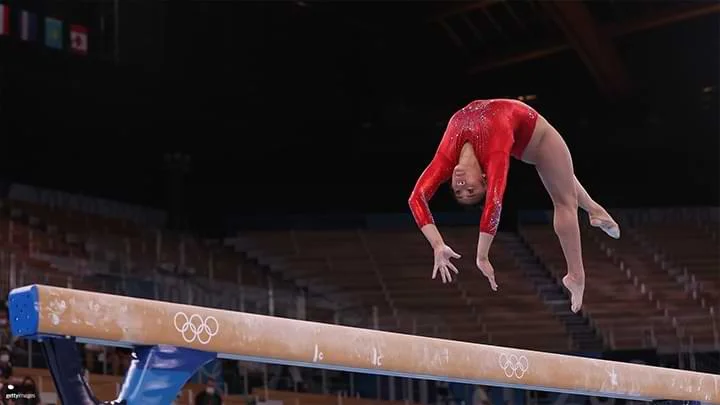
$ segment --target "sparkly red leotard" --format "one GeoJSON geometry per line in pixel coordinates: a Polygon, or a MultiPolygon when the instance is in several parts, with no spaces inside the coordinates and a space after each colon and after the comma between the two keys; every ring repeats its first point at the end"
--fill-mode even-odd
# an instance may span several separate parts
{"type": "Polygon", "coordinates": [[[487,179],[487,188],[480,226],[481,232],[494,235],[497,230],[501,212],[503,196],[505,189],[510,156],[520,159],[532,136],[538,115],[531,107],[514,100],[476,100],[454,114],[449,123],[434,157],[417,182],[409,200],[409,204],[415,220],[419,227],[433,222],[428,203],[441,184],[450,179],[454,167],[458,161],[464,143],[470,143],[487,179]]]}

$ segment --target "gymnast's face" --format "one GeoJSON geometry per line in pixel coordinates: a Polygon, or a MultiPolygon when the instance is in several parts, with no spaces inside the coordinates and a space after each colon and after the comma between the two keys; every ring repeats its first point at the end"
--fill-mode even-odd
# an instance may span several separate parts
{"type": "Polygon", "coordinates": [[[479,167],[469,167],[465,165],[457,165],[452,172],[451,185],[455,198],[460,204],[471,205],[479,203],[485,195],[486,187],[485,177],[482,171],[479,167]]]}

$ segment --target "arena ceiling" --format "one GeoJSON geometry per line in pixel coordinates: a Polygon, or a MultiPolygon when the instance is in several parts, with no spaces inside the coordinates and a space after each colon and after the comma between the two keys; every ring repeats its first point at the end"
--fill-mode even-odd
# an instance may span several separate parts
{"type": "Polygon", "coordinates": [[[340,19],[388,41],[420,50],[429,57],[451,62],[472,76],[567,52],[573,52],[578,55],[600,90],[608,97],[626,96],[633,90],[626,66],[614,42],[624,37],[706,16],[720,12],[720,3],[709,1],[682,2],[666,1],[541,1],[477,0],[461,2],[302,2],[296,3],[314,13],[340,19]]]}

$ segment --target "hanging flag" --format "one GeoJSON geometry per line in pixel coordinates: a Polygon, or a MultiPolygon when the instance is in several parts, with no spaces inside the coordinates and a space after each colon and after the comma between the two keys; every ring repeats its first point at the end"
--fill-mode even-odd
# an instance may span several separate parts
{"type": "Polygon", "coordinates": [[[36,41],[37,30],[36,15],[28,11],[23,10],[21,14],[21,39],[25,41],[36,41]]]}
{"type": "Polygon", "coordinates": [[[9,35],[10,27],[10,14],[9,7],[4,4],[0,4],[0,35],[9,35]]]}
{"type": "Polygon", "coordinates": [[[88,50],[88,31],[85,26],[77,25],[70,25],[70,36],[71,48],[73,52],[80,54],[87,54],[88,50]]]}
{"type": "Polygon", "coordinates": [[[63,22],[57,19],[49,17],[45,17],[45,43],[47,47],[60,50],[63,49],[63,22]]]}

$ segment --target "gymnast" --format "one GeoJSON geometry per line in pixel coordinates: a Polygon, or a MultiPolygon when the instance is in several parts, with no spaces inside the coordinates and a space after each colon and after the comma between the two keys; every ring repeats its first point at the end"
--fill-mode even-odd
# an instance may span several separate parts
{"type": "Polygon", "coordinates": [[[571,310],[576,313],[581,309],[585,283],[577,209],[581,208],[588,213],[591,226],[600,228],[615,240],[621,236],[619,226],[602,206],[593,201],[575,176],[570,152],[559,132],[531,107],[517,100],[494,99],[473,101],[452,116],[435,155],[416,183],[409,199],[410,208],[417,224],[434,250],[433,280],[439,271],[443,283],[452,281],[451,271],[459,272],[450,259],[461,257],[446,245],[433,220],[428,203],[442,183],[449,180],[455,199],[462,205],[475,205],[484,200],[476,257],[476,265],[488,280],[493,291],[497,291],[494,270],[489,260],[489,250],[500,220],[503,199],[511,156],[535,167],[554,205],[553,226],[562,248],[567,263],[567,274],[562,281],[571,294],[571,310]]]}

